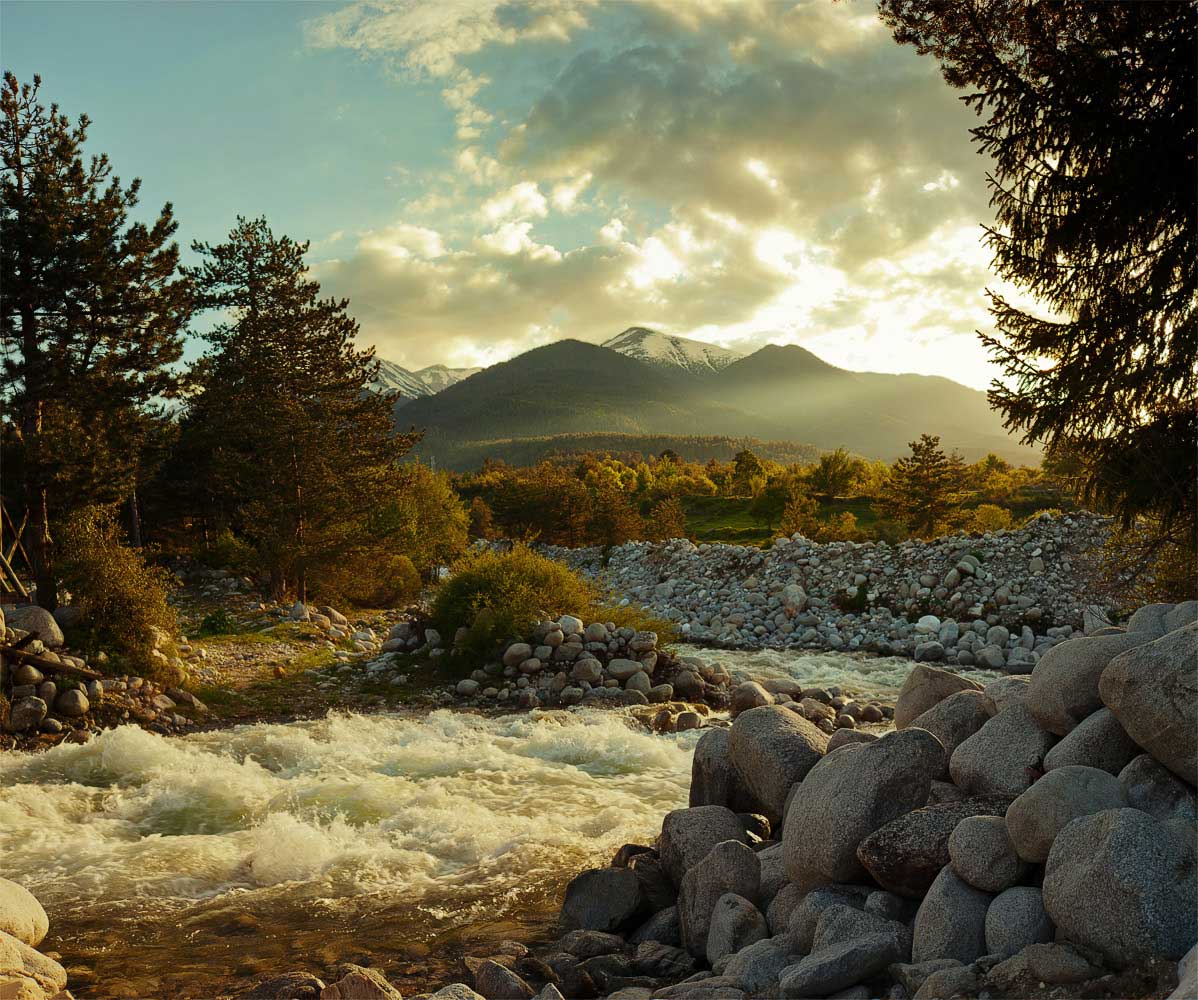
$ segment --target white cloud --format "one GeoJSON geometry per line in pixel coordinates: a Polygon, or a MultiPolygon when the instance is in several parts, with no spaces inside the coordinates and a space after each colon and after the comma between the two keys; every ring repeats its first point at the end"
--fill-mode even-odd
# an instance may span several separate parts
{"type": "Polygon", "coordinates": [[[530,217],[545,217],[548,213],[548,202],[535,182],[523,181],[493,196],[484,203],[481,210],[483,216],[492,223],[508,219],[524,219],[530,217]]]}

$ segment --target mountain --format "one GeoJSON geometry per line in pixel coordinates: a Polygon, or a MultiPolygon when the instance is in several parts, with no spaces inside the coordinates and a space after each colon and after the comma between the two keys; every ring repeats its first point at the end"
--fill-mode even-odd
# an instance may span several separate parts
{"type": "Polygon", "coordinates": [[[495,455],[522,450],[521,440],[544,452],[555,447],[547,438],[583,435],[607,435],[751,438],[832,449],[841,445],[865,457],[891,460],[907,452],[907,445],[924,433],[940,435],[942,445],[974,461],[991,451],[1016,462],[1037,462],[1039,454],[1008,435],[982,393],[941,377],[853,372],[835,367],[799,346],[768,346],[748,356],[730,360],[719,368],[677,363],[669,338],[644,330],[648,337],[626,338],[624,347],[643,345],[647,360],[610,348],[567,339],[475,373],[437,392],[406,401],[397,421],[426,430],[419,452],[448,467],[473,467],[492,445],[495,455]]]}
{"type": "Polygon", "coordinates": [[[601,346],[627,356],[647,363],[664,367],[678,368],[696,374],[710,374],[721,370],[742,357],[739,353],[728,349],[694,340],[665,334],[643,327],[632,327],[604,342],[601,346]]]}
{"type": "Polygon", "coordinates": [[[401,392],[400,404],[406,403],[413,399],[429,395],[432,390],[414,373],[393,362],[377,358],[380,369],[369,387],[380,393],[401,392]]]}
{"type": "Polygon", "coordinates": [[[435,364],[419,370],[413,373],[414,377],[427,387],[429,394],[434,394],[482,370],[481,368],[450,368],[441,364],[435,364]]]}

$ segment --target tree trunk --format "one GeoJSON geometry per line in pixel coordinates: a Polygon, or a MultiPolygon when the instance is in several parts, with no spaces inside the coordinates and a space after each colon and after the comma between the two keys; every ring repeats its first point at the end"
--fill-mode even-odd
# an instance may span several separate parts
{"type": "Polygon", "coordinates": [[[143,545],[137,489],[135,487],[128,499],[130,523],[130,538],[132,546],[137,549],[141,549],[143,545]]]}

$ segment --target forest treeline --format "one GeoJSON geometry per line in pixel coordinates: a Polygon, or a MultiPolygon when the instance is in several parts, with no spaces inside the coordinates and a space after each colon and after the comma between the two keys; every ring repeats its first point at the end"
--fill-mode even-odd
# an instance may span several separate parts
{"type": "Polygon", "coordinates": [[[1117,549],[1127,581],[1139,574],[1173,597],[1192,595],[1198,545],[1195,264],[1195,93],[1191,50],[1155,47],[1176,5],[1113,5],[1098,11],[1065,5],[1036,38],[1015,38],[1003,18],[964,27],[948,15],[915,17],[900,0],[885,0],[881,11],[900,39],[941,60],[949,84],[969,89],[983,151],[992,156],[997,222],[987,232],[998,273],[1050,307],[1060,319],[1051,323],[994,297],[995,333],[984,338],[1006,375],[990,395],[1011,430],[1049,455],[1042,469],[1013,468],[994,458],[967,465],[924,436],[893,466],[864,462],[847,453],[776,456],[748,447],[701,463],[671,451],[612,446],[512,466],[493,462],[455,478],[410,460],[421,430],[395,427],[391,398],[368,390],[377,369],[372,350],[360,347],[348,300],[326,297],[309,272],[306,243],[275,232],[264,218],[233,219],[227,238],[180,253],[173,207],[144,211],[138,180],[127,183],[88,144],[89,122],[43,102],[38,77],[23,83],[6,73],[0,95],[0,474],[5,505],[24,526],[15,560],[27,555],[38,603],[53,609],[66,583],[78,601],[95,575],[79,563],[86,553],[123,546],[143,561],[185,552],[261,579],[273,595],[385,603],[400,599],[476,537],[501,534],[567,544],[602,544],[680,534],[719,497],[770,532],[797,530],[816,538],[886,538],[1005,527],[1067,495],[1116,515],[1127,532],[1117,549]],[[1073,71],[1073,61],[1089,52],[1102,65],[1101,87],[1073,71]],[[1115,65],[1103,60],[1113,37],[1143,57],[1115,65]],[[1153,184],[1128,180],[1150,161],[1153,184]],[[1135,130],[1106,127],[1129,114],[1139,122],[1135,130]],[[202,355],[184,358],[188,342],[204,344],[202,355]]]}

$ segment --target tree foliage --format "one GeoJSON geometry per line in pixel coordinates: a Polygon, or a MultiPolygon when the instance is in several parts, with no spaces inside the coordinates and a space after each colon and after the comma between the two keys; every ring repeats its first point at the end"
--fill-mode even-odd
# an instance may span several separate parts
{"type": "Polygon", "coordinates": [[[939,447],[939,437],[926,434],[910,444],[911,455],[894,462],[891,474],[877,505],[882,516],[903,523],[914,535],[928,537],[944,529],[956,515],[962,499],[966,468],[958,456],[945,454],[939,447]]]}
{"type": "Polygon", "coordinates": [[[989,393],[1010,427],[1054,450],[1065,445],[1084,458],[1080,480],[1085,496],[1102,501],[1128,524],[1144,514],[1159,525],[1160,535],[1185,538],[1191,557],[1198,542],[1198,428],[1194,417],[1198,395],[1198,184],[1198,12],[1192,2],[1092,3],[1081,0],[880,0],[880,12],[898,40],[938,59],[948,84],[968,91],[964,99],[984,121],[972,131],[981,153],[993,159],[990,187],[997,220],[985,230],[997,272],[1040,302],[1052,315],[1039,315],[995,293],[990,294],[996,334],[982,337],[1006,375],[989,393]]]}

